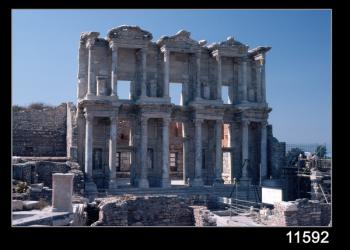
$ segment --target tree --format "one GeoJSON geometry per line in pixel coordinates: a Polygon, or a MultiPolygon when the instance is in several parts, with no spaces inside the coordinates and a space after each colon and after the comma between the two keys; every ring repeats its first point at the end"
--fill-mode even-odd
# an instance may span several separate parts
{"type": "Polygon", "coordinates": [[[293,166],[298,162],[298,158],[301,153],[304,157],[304,151],[299,148],[292,148],[289,152],[288,150],[286,157],[288,166],[293,166]]]}
{"type": "Polygon", "coordinates": [[[327,152],[326,147],[325,145],[318,145],[316,149],[316,153],[315,151],[316,155],[320,158],[324,158],[325,157],[327,152]]]}

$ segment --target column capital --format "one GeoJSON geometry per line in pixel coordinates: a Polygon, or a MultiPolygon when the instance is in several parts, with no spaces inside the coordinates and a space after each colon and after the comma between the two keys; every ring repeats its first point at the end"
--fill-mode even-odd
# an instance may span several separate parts
{"type": "Polygon", "coordinates": [[[168,126],[171,120],[171,118],[170,117],[167,117],[163,118],[163,127],[164,125],[168,126]]]}
{"type": "Polygon", "coordinates": [[[221,56],[218,52],[217,55],[216,53],[214,57],[215,59],[218,63],[221,63],[222,55],[221,56]]]}
{"type": "Polygon", "coordinates": [[[265,64],[265,60],[266,58],[265,53],[262,53],[258,54],[255,56],[254,57],[255,60],[259,62],[260,66],[264,65],[265,64]]]}
{"type": "Polygon", "coordinates": [[[110,116],[109,115],[110,122],[116,123],[117,121],[117,116],[118,115],[114,114],[110,116]]]}
{"type": "Polygon", "coordinates": [[[110,49],[113,51],[117,51],[118,50],[118,46],[115,42],[111,41],[110,40],[109,45],[110,49]]]}
{"type": "Polygon", "coordinates": [[[86,48],[91,49],[89,50],[93,49],[94,46],[96,41],[96,38],[89,38],[88,40],[87,38],[86,47],[86,48]]]}
{"type": "Polygon", "coordinates": [[[91,122],[93,121],[94,115],[86,112],[85,111],[84,116],[86,120],[86,121],[91,122]]]}
{"type": "Polygon", "coordinates": [[[148,52],[148,48],[146,47],[142,47],[141,49],[140,47],[140,52],[144,54],[148,52]]]}
{"type": "Polygon", "coordinates": [[[269,124],[268,123],[267,121],[261,121],[261,126],[265,127],[269,124]]]}
{"type": "Polygon", "coordinates": [[[201,125],[202,124],[204,120],[202,119],[196,118],[194,120],[193,118],[193,122],[196,124],[194,125],[201,125]]]}
{"type": "Polygon", "coordinates": [[[170,50],[168,49],[164,46],[162,46],[160,50],[161,50],[162,53],[164,53],[164,55],[169,55],[170,54],[170,50]]]}
{"type": "Polygon", "coordinates": [[[141,124],[142,126],[146,126],[149,118],[147,117],[142,116],[140,119],[141,124]]]}
{"type": "Polygon", "coordinates": [[[251,121],[247,119],[242,119],[241,121],[242,125],[245,125],[246,126],[250,125],[251,121]]]}
{"type": "Polygon", "coordinates": [[[216,124],[223,124],[223,120],[222,119],[219,119],[215,120],[216,124]]]}

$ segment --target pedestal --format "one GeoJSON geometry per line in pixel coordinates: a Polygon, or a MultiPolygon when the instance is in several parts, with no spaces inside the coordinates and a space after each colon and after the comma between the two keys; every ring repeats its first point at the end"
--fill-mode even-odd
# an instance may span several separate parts
{"type": "Polygon", "coordinates": [[[73,182],[74,175],[72,174],[65,174],[57,173],[52,175],[53,185],[52,183],[53,188],[52,195],[52,211],[57,212],[72,212],[73,210],[72,204],[73,182]]]}

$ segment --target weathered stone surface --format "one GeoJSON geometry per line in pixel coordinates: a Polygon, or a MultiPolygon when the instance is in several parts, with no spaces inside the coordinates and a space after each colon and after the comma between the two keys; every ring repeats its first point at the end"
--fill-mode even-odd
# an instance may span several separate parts
{"type": "Polygon", "coordinates": [[[268,216],[265,221],[266,224],[272,226],[329,226],[331,216],[330,212],[331,208],[331,204],[323,204],[316,200],[300,199],[290,202],[276,202],[272,211],[272,215],[268,216]]]}
{"type": "Polygon", "coordinates": [[[72,205],[73,183],[73,179],[74,175],[72,174],[63,174],[55,173],[57,174],[53,174],[53,199],[52,197],[53,202],[52,203],[53,211],[66,212],[72,212],[73,208],[72,205]]]}
{"type": "Polygon", "coordinates": [[[40,209],[40,202],[38,201],[23,201],[23,210],[27,210],[40,209]]]}
{"type": "Polygon", "coordinates": [[[18,109],[13,109],[13,155],[18,156],[66,156],[66,116],[67,118],[66,104],[64,103],[56,107],[50,107],[26,108],[22,107],[18,109]]]}
{"type": "Polygon", "coordinates": [[[14,211],[23,210],[23,201],[21,200],[12,200],[12,210],[14,211]]]}
{"type": "Polygon", "coordinates": [[[98,206],[100,211],[98,222],[93,223],[94,226],[100,225],[101,226],[193,226],[194,224],[193,210],[190,206],[189,202],[182,198],[175,196],[147,196],[143,197],[125,196],[123,197],[103,198],[98,206]]]}

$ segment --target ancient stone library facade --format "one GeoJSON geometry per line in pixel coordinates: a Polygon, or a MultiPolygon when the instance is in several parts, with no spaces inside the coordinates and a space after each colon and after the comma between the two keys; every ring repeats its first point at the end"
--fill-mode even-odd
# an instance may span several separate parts
{"type": "MultiPolygon", "coordinates": [[[[128,177],[132,186],[143,188],[152,187],[169,187],[172,179],[183,179],[185,183],[194,186],[230,183],[234,177],[256,183],[267,178],[278,178],[285,151],[285,143],[279,143],[272,135],[272,127],[268,123],[268,115],[271,110],[266,101],[265,66],[265,56],[271,47],[259,47],[252,49],[231,37],[225,41],[207,46],[204,40],[197,41],[192,39],[189,32],[182,30],[172,36],[164,36],[154,43],[151,33],[135,26],[124,25],[110,30],[105,38],[100,38],[98,32],[83,32],[80,37],[77,93],[77,107],[70,103],[66,105],[65,127],[65,147],[67,156],[77,161],[85,172],[85,190],[92,193],[98,189],[108,189],[112,191],[118,188],[118,179],[128,177]],[[181,103],[172,103],[171,84],[181,87],[181,103]],[[128,98],[122,98],[119,92],[121,85],[128,86],[130,90],[128,98]],[[224,89],[229,101],[223,100],[224,89]]],[[[24,143],[20,140],[23,130],[16,129],[16,123],[24,125],[19,121],[20,113],[16,111],[14,115],[14,155],[23,155],[24,143]]],[[[27,148],[35,151],[36,145],[27,148]]]]}

